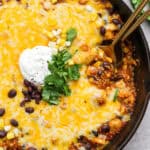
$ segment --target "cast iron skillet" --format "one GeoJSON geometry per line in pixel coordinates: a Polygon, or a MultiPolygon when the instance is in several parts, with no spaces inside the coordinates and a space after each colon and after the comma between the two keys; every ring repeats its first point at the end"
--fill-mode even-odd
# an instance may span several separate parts
{"type": "MultiPolygon", "coordinates": [[[[137,91],[137,95],[135,109],[130,121],[127,125],[121,132],[121,133],[116,136],[113,140],[105,149],[106,150],[120,150],[124,147],[134,134],[140,123],[141,122],[146,110],[148,103],[149,98],[150,100],[150,55],[148,45],[145,38],[141,28],[139,28],[131,35],[130,40],[132,40],[133,44],[135,47],[135,57],[139,59],[140,61],[140,66],[136,68],[135,73],[135,84],[137,91]]],[[[125,3],[121,0],[110,0],[115,8],[119,13],[124,21],[126,21],[129,16],[131,15],[131,11],[125,3]]]]}

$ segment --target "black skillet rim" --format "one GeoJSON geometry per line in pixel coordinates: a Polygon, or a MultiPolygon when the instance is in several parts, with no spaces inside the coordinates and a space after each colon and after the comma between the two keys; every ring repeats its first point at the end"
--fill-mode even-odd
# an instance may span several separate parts
{"type": "MultiPolygon", "coordinates": [[[[127,137],[124,137],[124,141],[118,145],[114,146],[117,148],[114,150],[118,149],[116,150],[122,150],[128,143],[134,135],[142,121],[144,117],[145,113],[147,109],[148,103],[149,105],[150,95],[150,91],[148,91],[147,94],[146,99],[145,97],[144,105],[142,109],[140,115],[139,113],[139,117],[135,123],[134,129],[133,127],[130,133],[127,137]]],[[[143,39],[144,50],[145,48],[147,58],[146,58],[148,62],[148,67],[149,77],[150,75],[150,50],[148,44],[148,43],[141,27],[140,26],[137,30],[141,36],[142,41],[143,39]]],[[[130,12],[131,15],[132,11],[126,3],[122,0],[121,1],[121,2],[127,9],[128,7],[128,11],[130,12]]],[[[111,142],[110,145],[114,144],[115,145],[115,143],[113,142],[111,142]]]]}

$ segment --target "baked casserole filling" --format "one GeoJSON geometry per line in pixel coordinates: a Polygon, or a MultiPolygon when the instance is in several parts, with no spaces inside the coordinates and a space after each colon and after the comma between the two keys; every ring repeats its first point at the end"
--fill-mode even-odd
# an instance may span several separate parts
{"type": "MultiPolygon", "coordinates": [[[[107,0],[0,0],[0,93],[0,150],[92,150],[103,149],[126,124],[129,121],[134,108],[136,93],[134,85],[134,69],[136,62],[132,57],[133,50],[130,42],[121,43],[124,54],[122,64],[119,68],[115,68],[111,58],[105,54],[103,50],[99,48],[99,44],[105,44],[111,40],[113,40],[123,24],[119,15],[113,8],[112,4],[107,0]],[[46,62],[47,68],[49,67],[51,72],[40,85],[28,80],[24,77],[19,65],[19,58],[25,49],[29,49],[29,54],[33,47],[41,46],[57,50],[57,54],[53,54],[51,62],[46,62]],[[60,68],[56,61],[62,62],[65,55],[69,56],[60,68]],[[66,73],[65,79],[58,73],[59,69],[66,73]],[[51,69],[55,66],[55,70],[51,69]]],[[[31,74],[34,69],[34,64],[31,57],[27,57],[26,63],[31,74]]],[[[39,53],[38,57],[41,57],[39,53]]]]}

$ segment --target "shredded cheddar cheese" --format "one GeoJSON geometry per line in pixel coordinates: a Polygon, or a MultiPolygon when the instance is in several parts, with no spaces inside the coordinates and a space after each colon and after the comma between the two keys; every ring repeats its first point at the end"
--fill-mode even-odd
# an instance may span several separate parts
{"type": "MultiPolygon", "coordinates": [[[[4,2],[2,6],[0,6],[0,83],[0,107],[4,107],[6,111],[4,116],[0,117],[0,128],[2,129],[6,126],[10,125],[10,119],[15,118],[19,123],[18,128],[12,127],[5,138],[9,140],[18,137],[20,145],[24,144],[28,147],[34,146],[38,150],[39,150],[45,147],[49,150],[67,150],[71,144],[77,142],[77,138],[81,135],[89,136],[89,134],[92,130],[96,130],[99,126],[115,118],[117,114],[122,114],[120,109],[122,105],[119,101],[113,101],[109,100],[109,93],[115,88],[118,88],[116,84],[115,87],[106,89],[102,89],[91,83],[87,75],[87,71],[89,63],[92,59],[98,55],[102,58],[98,65],[102,64],[102,60],[105,55],[102,50],[97,51],[97,45],[103,41],[105,37],[101,35],[99,30],[101,26],[105,26],[105,22],[110,22],[111,18],[106,9],[106,4],[92,0],[88,0],[87,4],[82,5],[76,0],[65,0],[65,2],[61,2],[52,0],[49,7],[46,11],[43,7],[44,1],[38,0],[23,0],[20,2],[13,0],[8,1],[10,2],[4,2]],[[49,42],[54,42],[59,48],[65,46],[71,46],[69,51],[73,54],[76,49],[78,51],[70,62],[71,64],[78,63],[83,65],[80,71],[81,76],[78,81],[74,81],[69,83],[72,92],[71,96],[61,98],[60,104],[56,106],[51,106],[47,103],[43,101],[37,106],[33,100],[25,105],[34,108],[34,113],[30,114],[25,112],[24,108],[20,107],[20,103],[23,99],[22,89],[24,88],[23,83],[23,77],[21,74],[18,63],[20,55],[24,49],[31,48],[40,45],[47,46],[49,42]],[[78,35],[71,45],[70,43],[66,43],[66,32],[71,27],[76,28],[78,35]],[[12,99],[8,98],[8,93],[10,89],[17,89],[17,96],[12,99]],[[103,97],[106,101],[105,105],[99,106],[96,100],[103,97]],[[54,30],[57,30],[61,28],[61,34],[53,36],[54,30]]],[[[106,38],[113,38],[112,34],[110,30],[116,30],[117,26],[109,24],[106,26],[109,30],[106,34],[106,38]]],[[[121,93],[126,88],[124,84],[120,92],[121,93]]],[[[0,139],[0,146],[3,145],[3,139],[0,139]]],[[[111,3],[107,3],[107,7],[111,7],[111,3]]],[[[128,115],[125,116],[130,120],[128,115]]],[[[126,89],[129,93],[130,89],[126,89]]],[[[100,141],[104,141],[104,139],[100,139],[100,141]]],[[[106,145],[107,141],[104,142],[106,145]]]]}

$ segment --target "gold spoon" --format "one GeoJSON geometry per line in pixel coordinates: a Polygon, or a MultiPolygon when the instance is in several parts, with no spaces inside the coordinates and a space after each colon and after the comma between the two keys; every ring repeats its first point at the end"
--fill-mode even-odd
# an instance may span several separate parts
{"type": "Polygon", "coordinates": [[[150,10],[147,10],[143,15],[139,17],[133,25],[134,26],[131,26],[128,30],[123,36],[121,40],[124,41],[136,28],[147,19],[148,16],[150,16],[150,10]]]}
{"type": "Polygon", "coordinates": [[[100,45],[100,48],[104,50],[107,55],[112,58],[113,63],[117,66],[119,66],[121,64],[122,58],[122,54],[123,54],[122,50],[120,46],[120,41],[124,41],[140,24],[150,15],[150,10],[147,11],[134,22],[135,18],[140,14],[142,10],[149,1],[150,0],[143,0],[142,2],[132,15],[131,15],[127,21],[123,26],[119,32],[116,37],[112,42],[110,45],[100,45]]]}

